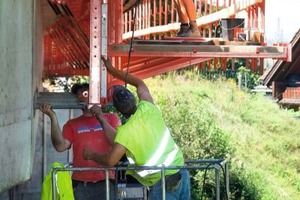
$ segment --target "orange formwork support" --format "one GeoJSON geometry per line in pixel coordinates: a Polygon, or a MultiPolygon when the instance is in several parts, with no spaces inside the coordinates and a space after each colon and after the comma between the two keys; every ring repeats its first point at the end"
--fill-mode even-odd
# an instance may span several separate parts
{"type": "MultiPolygon", "coordinates": [[[[179,24],[176,9],[174,5],[174,0],[168,1],[161,1],[144,0],[136,7],[137,13],[134,42],[136,42],[131,49],[128,46],[132,36],[133,20],[134,22],[133,10],[123,13],[123,1],[117,0],[106,0],[108,8],[108,15],[107,19],[108,29],[107,39],[108,47],[107,52],[108,56],[112,58],[113,63],[117,68],[125,70],[129,63],[133,72],[141,74],[145,77],[156,72],[150,70],[157,70],[150,63],[151,60],[156,60],[159,66],[165,66],[163,62],[169,61],[171,64],[173,59],[181,63],[182,68],[188,66],[187,60],[195,60],[203,62],[207,58],[219,60],[222,69],[226,70],[227,58],[245,58],[250,59],[255,58],[259,59],[260,69],[255,68],[261,72],[263,58],[269,58],[285,60],[292,48],[288,47],[270,47],[262,46],[263,37],[259,36],[260,42],[246,41],[233,41],[230,43],[223,41],[220,37],[213,34],[218,25],[219,20],[216,16],[222,13],[222,18],[233,17],[239,12],[244,10],[248,11],[247,27],[244,28],[250,31],[255,28],[262,30],[264,26],[265,1],[245,0],[238,1],[234,0],[194,0],[194,4],[197,12],[197,22],[201,31],[201,36],[210,38],[201,38],[212,42],[209,44],[198,44],[183,39],[180,45],[173,41],[172,45],[165,37],[173,36],[178,29],[179,24]],[[138,71],[133,70],[140,65],[136,62],[149,58],[138,71]],[[133,50],[129,61],[129,50],[133,50]],[[143,44],[137,43],[142,40],[146,41],[143,44]]],[[[57,0],[51,0],[59,6],[63,1],[69,7],[72,12],[73,19],[66,15],[57,15],[63,19],[56,21],[61,24],[55,24],[57,29],[52,33],[52,40],[44,43],[52,47],[45,47],[45,72],[48,68],[49,75],[57,76],[62,75],[81,75],[89,73],[89,49],[85,48],[83,43],[77,42],[84,41],[85,37],[74,40],[79,34],[75,31],[76,27],[83,29],[83,33],[89,36],[90,17],[87,11],[90,9],[90,0],[67,0],[61,1],[57,0]],[[62,33],[62,25],[67,25],[71,24],[64,23],[65,19],[75,23],[76,26],[69,26],[64,29],[67,33],[62,33]],[[75,33],[76,37],[72,37],[75,33]]],[[[216,68],[216,61],[211,63],[211,67],[216,68]]],[[[108,76],[108,83],[112,79],[108,76]]],[[[251,66],[247,65],[248,68],[254,68],[251,66]]],[[[88,45],[88,48],[93,47],[88,45]]]]}
{"type": "Polygon", "coordinates": [[[259,73],[262,74],[264,73],[264,59],[261,58],[260,60],[260,64],[259,73]]]}
{"type": "Polygon", "coordinates": [[[108,0],[108,43],[113,43],[117,44],[122,43],[123,25],[123,18],[122,20],[123,14],[123,6],[122,0],[113,0],[115,1],[108,0]]]}
{"type": "MultiPolygon", "coordinates": [[[[115,0],[113,1],[109,0],[108,3],[108,36],[107,34],[108,40],[108,46],[111,44],[119,44],[123,42],[122,36],[123,34],[123,26],[124,28],[123,19],[123,0],[115,0]]],[[[121,59],[114,57],[116,58],[112,58],[112,64],[116,67],[120,69],[121,59]]],[[[113,78],[109,73],[107,76],[107,83],[109,89],[109,84],[112,80],[113,78]]],[[[125,24],[130,27],[131,29],[131,24],[125,24]]]]}
{"type": "Polygon", "coordinates": [[[257,65],[258,61],[255,57],[254,59],[253,57],[252,61],[251,65],[252,63],[251,70],[252,72],[256,72],[257,70],[257,65]]]}
{"type": "Polygon", "coordinates": [[[220,58],[220,62],[221,68],[222,71],[226,71],[227,67],[227,58],[220,58]]]}

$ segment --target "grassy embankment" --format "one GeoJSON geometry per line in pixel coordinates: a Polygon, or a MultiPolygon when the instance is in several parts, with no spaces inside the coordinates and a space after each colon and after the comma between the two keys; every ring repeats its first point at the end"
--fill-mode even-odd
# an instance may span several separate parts
{"type": "MultiPolygon", "coordinates": [[[[226,81],[222,80],[208,81],[193,73],[189,72],[182,75],[172,75],[152,78],[146,80],[157,104],[159,105],[166,120],[176,140],[183,150],[187,159],[215,158],[226,158],[230,164],[230,185],[231,199],[292,200],[299,199],[300,193],[300,113],[279,108],[277,104],[263,96],[246,93],[238,89],[234,81],[226,81]]],[[[195,173],[193,180],[198,180],[193,185],[193,199],[199,199],[199,193],[202,193],[202,186],[203,172],[195,173]]],[[[211,194],[205,194],[207,200],[211,194]]]]}

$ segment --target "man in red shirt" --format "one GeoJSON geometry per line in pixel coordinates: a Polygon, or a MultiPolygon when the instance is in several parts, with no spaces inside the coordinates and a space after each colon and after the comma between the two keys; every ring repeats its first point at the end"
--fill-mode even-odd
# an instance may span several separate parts
{"type": "MultiPolygon", "coordinates": [[[[39,108],[43,113],[49,116],[51,121],[51,141],[57,152],[62,152],[68,150],[73,146],[73,167],[102,167],[97,162],[90,160],[84,160],[82,152],[85,148],[93,149],[93,151],[100,153],[108,153],[112,148],[113,140],[114,136],[104,132],[105,126],[110,126],[116,129],[121,123],[119,117],[113,113],[103,113],[108,123],[102,125],[90,111],[88,108],[83,109],[83,114],[77,118],[69,120],[63,127],[62,132],[57,119],[56,113],[52,110],[51,105],[43,105],[39,108]]],[[[95,170],[97,171],[74,171],[72,175],[74,194],[75,200],[106,200],[105,171],[95,170]]],[[[83,103],[88,105],[88,99],[89,84],[74,84],[72,88],[72,93],[76,94],[79,103],[83,103]]],[[[115,185],[113,181],[115,178],[115,171],[109,171],[110,185],[110,199],[115,200],[115,185]]]]}

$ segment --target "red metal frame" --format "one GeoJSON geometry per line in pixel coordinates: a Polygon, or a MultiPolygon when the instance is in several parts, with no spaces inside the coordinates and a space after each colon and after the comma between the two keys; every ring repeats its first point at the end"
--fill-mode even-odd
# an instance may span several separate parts
{"type": "MultiPolygon", "coordinates": [[[[178,46],[155,45],[151,51],[149,44],[134,45],[131,52],[130,71],[142,77],[148,77],[187,66],[192,63],[201,66],[201,62],[206,62],[212,60],[219,59],[221,64],[221,69],[226,69],[226,61],[230,58],[246,58],[248,61],[252,59],[250,68],[255,71],[263,72],[263,58],[271,58],[285,60],[290,60],[291,50],[290,46],[272,47],[265,46],[262,33],[257,44],[249,46],[237,42],[225,44],[217,44],[208,46],[195,44],[194,45],[182,44],[178,46]],[[256,63],[261,63],[259,68],[256,63]],[[176,48],[177,52],[171,49],[176,48]],[[260,62],[256,62],[259,58],[260,62]]],[[[49,34],[44,36],[45,56],[45,62],[44,66],[46,76],[55,76],[92,75],[91,71],[90,50],[89,51],[91,39],[89,35],[90,25],[91,21],[90,10],[92,0],[51,0],[51,2],[59,8],[61,12],[57,17],[56,22],[47,29],[49,34]],[[65,11],[66,6],[71,12],[65,11]]],[[[137,16],[136,22],[133,18],[133,10],[123,13],[123,1],[107,1],[108,9],[108,56],[113,58],[114,65],[120,69],[124,70],[128,67],[129,44],[132,34],[132,23],[135,22],[135,36],[142,40],[155,41],[159,42],[164,41],[164,37],[173,35],[178,29],[179,25],[175,7],[173,1],[168,5],[166,0],[156,1],[144,0],[135,9],[137,16]]],[[[198,17],[197,22],[203,38],[213,39],[212,34],[213,30],[217,27],[220,19],[215,16],[220,16],[224,18],[233,17],[241,10],[246,10],[248,13],[246,30],[258,29],[259,32],[264,26],[265,0],[225,0],[222,6],[217,0],[214,6],[211,0],[202,0],[200,1],[195,1],[198,17]]],[[[110,85],[116,82],[111,76],[107,80],[110,85]]],[[[238,32],[244,31],[238,28],[235,32],[235,38],[238,32]]],[[[99,3],[101,0],[94,0],[99,3]]]]}

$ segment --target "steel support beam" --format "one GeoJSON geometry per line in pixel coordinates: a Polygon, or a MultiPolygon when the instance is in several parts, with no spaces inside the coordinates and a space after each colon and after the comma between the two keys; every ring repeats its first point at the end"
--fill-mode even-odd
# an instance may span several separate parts
{"type": "Polygon", "coordinates": [[[77,101],[76,95],[75,94],[66,92],[67,93],[59,92],[40,92],[35,94],[34,105],[35,108],[37,109],[41,106],[39,105],[48,104],[52,105],[52,108],[55,109],[83,109],[88,105],[83,104],[79,104],[77,101]]]}
{"type": "Polygon", "coordinates": [[[91,0],[90,3],[90,70],[89,91],[89,103],[92,104],[99,104],[100,102],[100,76],[101,50],[101,1],[97,0],[91,0]]]}

